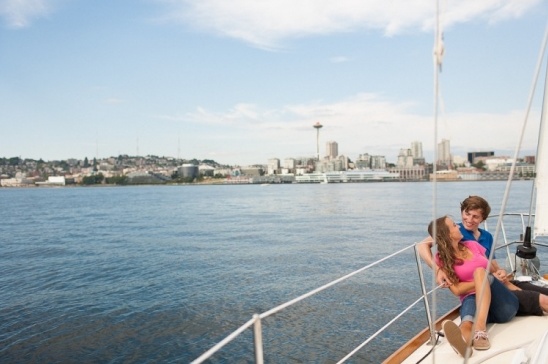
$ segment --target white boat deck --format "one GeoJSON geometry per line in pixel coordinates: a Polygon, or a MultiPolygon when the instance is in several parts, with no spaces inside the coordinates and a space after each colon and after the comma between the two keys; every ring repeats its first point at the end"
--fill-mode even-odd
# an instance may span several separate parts
{"type": "MultiPolygon", "coordinates": [[[[482,351],[474,350],[472,356],[468,359],[468,363],[488,363],[492,364],[509,363],[521,363],[526,361],[516,360],[518,353],[524,349],[529,351],[529,355],[533,356],[539,347],[539,342],[548,335],[548,314],[541,316],[524,316],[516,317],[508,323],[502,324],[492,324],[488,325],[488,329],[491,346],[489,350],[482,351]]],[[[440,342],[432,353],[420,363],[441,363],[445,364],[460,363],[464,363],[464,358],[457,354],[452,348],[444,337],[440,337],[440,342]]],[[[433,348],[429,343],[425,343],[418,348],[413,354],[406,359],[403,363],[416,363],[433,348]]],[[[540,347],[545,349],[541,360],[535,363],[548,363],[548,342],[544,342],[540,347]]],[[[454,320],[458,325],[460,322],[460,318],[454,320]]]]}

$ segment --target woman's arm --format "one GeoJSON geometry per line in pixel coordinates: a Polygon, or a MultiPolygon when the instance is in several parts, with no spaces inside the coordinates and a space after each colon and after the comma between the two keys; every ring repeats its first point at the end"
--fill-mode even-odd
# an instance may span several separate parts
{"type": "Polygon", "coordinates": [[[447,287],[452,284],[448,277],[446,273],[436,265],[432,252],[433,239],[429,236],[424,239],[417,245],[419,254],[424,262],[431,268],[435,271],[435,275],[437,284],[447,287]]]}
{"type": "Polygon", "coordinates": [[[453,283],[449,288],[453,294],[457,295],[458,296],[469,293],[474,293],[475,291],[475,283],[473,282],[456,282],[458,283],[453,283]]]}

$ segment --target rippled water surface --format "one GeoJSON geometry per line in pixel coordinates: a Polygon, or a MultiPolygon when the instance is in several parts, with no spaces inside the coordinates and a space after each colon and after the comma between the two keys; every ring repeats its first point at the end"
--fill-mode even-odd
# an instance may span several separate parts
{"type": "MultiPolygon", "coordinates": [[[[368,264],[382,256],[421,240],[433,215],[432,183],[364,183],[360,184],[241,186],[208,186],[0,189],[0,288],[0,363],[117,363],[190,362],[257,313],[262,312],[368,264]]],[[[380,327],[395,313],[419,297],[413,251],[294,306],[264,321],[265,361],[272,363],[335,363],[380,327]]],[[[495,212],[499,212],[505,182],[463,182],[438,184],[438,215],[449,213],[458,218],[460,201],[472,193],[488,198],[495,212]]],[[[409,318],[404,319],[357,354],[350,362],[377,363],[425,326],[423,307],[417,307],[409,318]]],[[[213,357],[211,363],[244,363],[253,361],[252,335],[248,331],[213,357]]],[[[514,181],[507,210],[527,210],[532,182],[514,181]]],[[[440,311],[458,303],[453,296],[441,294],[440,311]]]]}

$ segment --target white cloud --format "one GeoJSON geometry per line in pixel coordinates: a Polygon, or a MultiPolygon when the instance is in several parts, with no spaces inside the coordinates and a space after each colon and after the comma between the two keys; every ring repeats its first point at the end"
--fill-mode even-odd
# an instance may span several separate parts
{"type": "Polygon", "coordinates": [[[328,60],[332,63],[342,63],[349,62],[350,60],[350,59],[344,56],[336,56],[331,58],[328,60]]]}
{"type": "MultiPolygon", "coordinates": [[[[323,0],[235,0],[231,1],[219,0],[158,0],[170,4],[172,10],[168,18],[179,20],[198,29],[241,40],[258,47],[268,49],[280,47],[284,39],[353,31],[361,29],[379,30],[389,37],[412,29],[431,30],[434,24],[434,15],[435,9],[431,0],[393,0],[388,7],[386,0],[341,0],[337,1],[323,0]]],[[[519,16],[536,6],[542,0],[462,0],[448,3],[442,11],[442,21],[445,26],[477,19],[486,19],[489,23],[519,16]]]]}
{"type": "Polygon", "coordinates": [[[53,3],[51,0],[5,0],[0,3],[0,17],[2,17],[6,25],[11,28],[23,28],[29,26],[34,19],[46,16],[51,10],[53,3]]]}

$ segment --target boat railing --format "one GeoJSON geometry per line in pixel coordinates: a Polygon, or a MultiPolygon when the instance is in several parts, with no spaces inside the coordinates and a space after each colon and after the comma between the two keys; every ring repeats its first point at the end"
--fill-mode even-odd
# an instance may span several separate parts
{"type": "MultiPolygon", "coordinates": [[[[384,262],[408,251],[414,249],[422,295],[372,334],[368,336],[366,340],[362,342],[336,363],[343,363],[386,330],[399,319],[419,303],[423,301],[426,314],[427,328],[431,344],[435,343],[436,337],[435,324],[434,320],[431,316],[431,310],[429,306],[429,296],[442,286],[437,286],[427,292],[422,266],[423,266],[417,247],[418,243],[414,243],[396,252],[386,256],[348,274],[332,281],[260,314],[255,314],[246,322],[222,340],[191,362],[191,364],[198,364],[205,361],[248,329],[253,328],[253,339],[255,362],[261,364],[264,362],[263,351],[263,332],[262,325],[264,319],[319,293],[358,274],[368,270],[384,262]]],[[[519,244],[519,241],[511,241],[508,236],[504,223],[504,217],[512,216],[520,218],[521,227],[513,227],[512,231],[521,229],[521,232],[525,231],[526,224],[529,214],[525,213],[505,213],[501,225],[501,230],[503,239],[503,243],[496,245],[495,249],[506,249],[509,257],[511,253],[509,247],[514,244],[519,244]]],[[[499,216],[493,214],[489,219],[492,221],[499,216]]],[[[484,227],[488,230],[488,224],[485,220],[484,227]]],[[[548,245],[541,243],[541,245],[548,246],[548,245]]]]}
{"type": "MultiPolygon", "coordinates": [[[[495,250],[499,250],[504,249],[508,258],[508,264],[511,272],[515,272],[517,264],[516,254],[510,250],[510,247],[514,245],[522,244],[524,239],[524,234],[529,223],[530,218],[534,219],[535,215],[527,213],[504,213],[501,220],[500,231],[502,238],[501,243],[494,242],[495,244],[495,250]],[[517,218],[518,227],[517,228],[519,235],[516,235],[517,239],[508,236],[508,230],[505,223],[510,217],[513,224],[517,218]]],[[[500,215],[498,214],[494,214],[484,221],[484,228],[494,234],[494,228],[500,215]],[[489,222],[494,222],[495,224],[489,224],[489,222]]],[[[528,268],[526,269],[527,273],[538,274],[538,267],[535,267],[533,260],[527,260],[526,263],[528,268]]],[[[534,245],[548,247],[548,243],[541,241],[542,237],[533,237],[532,242],[534,245]]],[[[516,232],[516,228],[515,225],[512,231],[516,232]]]]}
{"type": "Polygon", "coordinates": [[[416,244],[412,244],[396,252],[332,281],[260,314],[255,314],[245,323],[226,337],[190,363],[197,364],[202,363],[232,341],[249,328],[253,327],[253,334],[255,362],[259,364],[264,363],[263,352],[262,320],[279,312],[284,309],[321,292],[358,274],[368,270],[381,263],[397,256],[409,250],[414,249],[420,283],[422,290],[422,295],[403,310],[345,356],[337,363],[343,363],[370,342],[383,332],[406,313],[422,301],[425,306],[426,317],[430,331],[430,339],[433,344],[435,338],[434,323],[430,313],[430,309],[428,300],[428,296],[441,287],[439,286],[427,291],[422,269],[421,261],[416,244]]]}

